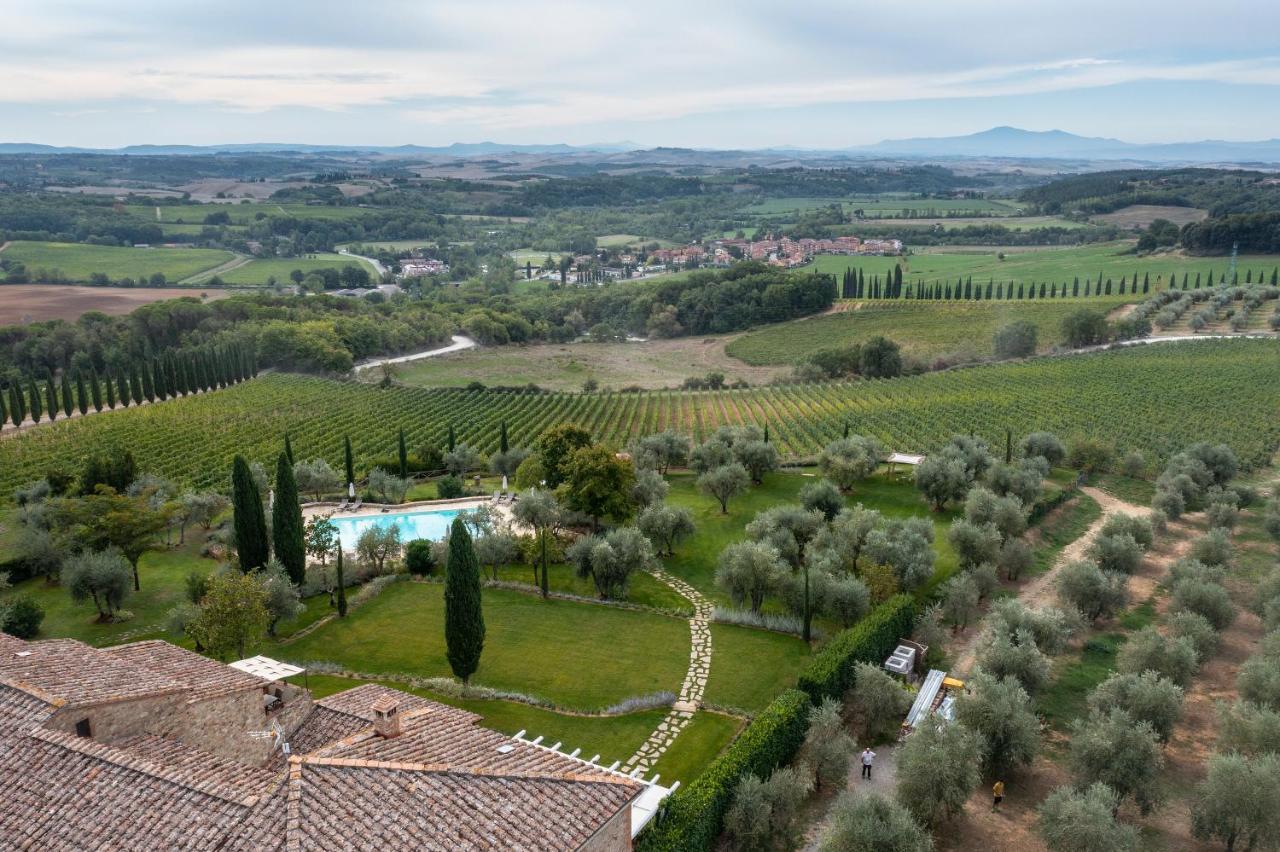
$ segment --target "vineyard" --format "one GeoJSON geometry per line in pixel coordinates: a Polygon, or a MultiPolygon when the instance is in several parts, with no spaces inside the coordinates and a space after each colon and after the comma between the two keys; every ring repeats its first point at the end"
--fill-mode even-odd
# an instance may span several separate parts
{"type": "Polygon", "coordinates": [[[881,334],[900,344],[906,353],[925,359],[950,354],[992,355],[994,334],[1002,325],[1019,320],[1031,322],[1039,328],[1039,347],[1043,350],[1062,341],[1061,322],[1070,313],[1084,309],[1106,312],[1129,302],[1120,296],[1090,298],[1003,302],[987,301],[936,302],[908,300],[869,301],[854,309],[772,326],[745,334],[728,344],[725,352],[752,365],[796,364],[820,350],[864,341],[881,334]]]}
{"type": "Polygon", "coordinates": [[[927,452],[957,433],[974,433],[1002,445],[1006,428],[1019,434],[1042,428],[1065,436],[1086,435],[1114,444],[1121,452],[1137,448],[1156,461],[1194,441],[1209,439],[1230,443],[1246,465],[1263,464],[1280,443],[1280,344],[1267,340],[1205,340],[1192,343],[1145,345],[1119,350],[936,373],[901,379],[695,392],[673,390],[595,394],[516,393],[375,386],[285,374],[265,375],[226,390],[49,425],[0,441],[0,488],[4,493],[53,469],[76,470],[88,451],[110,445],[131,449],[141,469],[199,486],[221,486],[236,452],[266,463],[274,457],[287,430],[299,457],[322,456],[339,466],[343,436],[350,435],[358,461],[392,454],[398,429],[404,427],[409,446],[441,445],[451,424],[460,440],[489,453],[496,449],[500,422],[507,421],[512,445],[529,445],[546,427],[565,422],[580,423],[602,439],[620,447],[635,436],[672,429],[700,438],[724,423],[768,423],[772,439],[788,459],[807,458],[849,426],[856,432],[875,435],[890,449],[927,452]]]}

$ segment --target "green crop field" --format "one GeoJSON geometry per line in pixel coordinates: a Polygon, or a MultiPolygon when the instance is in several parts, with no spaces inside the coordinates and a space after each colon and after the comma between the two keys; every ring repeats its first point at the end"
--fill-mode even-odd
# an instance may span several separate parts
{"type": "Polygon", "coordinates": [[[904,218],[944,216],[950,213],[961,214],[999,216],[1014,216],[1021,210],[1020,205],[1012,201],[985,199],[954,199],[908,198],[885,196],[843,198],[803,197],[788,197],[767,199],[745,208],[743,213],[772,216],[808,212],[839,203],[847,214],[860,209],[867,218],[904,218]]]}
{"type": "Polygon", "coordinates": [[[633,437],[672,428],[700,439],[721,424],[767,423],[781,452],[790,458],[807,457],[841,433],[846,423],[856,432],[876,435],[891,449],[928,452],[956,434],[972,432],[999,443],[1008,427],[1019,434],[1042,428],[1066,436],[1086,434],[1113,441],[1120,450],[1141,449],[1153,462],[1208,434],[1231,445],[1247,465],[1263,464],[1280,443],[1280,344],[1272,340],[1207,340],[1131,347],[1122,350],[1048,358],[887,380],[693,392],[672,390],[598,394],[534,394],[377,386],[286,374],[266,375],[221,391],[46,425],[0,441],[0,494],[56,468],[75,471],[94,448],[117,446],[131,449],[142,469],[196,485],[222,484],[236,452],[266,463],[275,458],[282,433],[289,432],[296,452],[305,457],[320,455],[339,466],[343,435],[349,435],[362,462],[393,452],[397,430],[404,427],[409,445],[441,444],[451,423],[460,438],[487,453],[497,448],[499,424],[507,420],[513,445],[530,445],[544,429],[562,422],[581,423],[601,439],[621,446],[633,437]]]}
{"type": "Polygon", "coordinates": [[[1106,312],[1139,297],[1104,296],[1095,298],[998,301],[949,301],[873,300],[851,310],[775,325],[745,334],[728,344],[725,352],[752,365],[797,364],[819,350],[863,342],[879,334],[898,342],[906,353],[925,360],[943,355],[990,356],[994,332],[1005,324],[1020,320],[1032,322],[1039,328],[1039,347],[1042,352],[1061,342],[1061,322],[1066,316],[1082,309],[1106,312]]]}
{"type": "Polygon", "coordinates": [[[266,284],[271,277],[282,283],[289,283],[292,270],[301,270],[304,274],[324,268],[341,268],[347,266],[359,266],[365,268],[373,275],[375,271],[366,261],[333,253],[319,253],[297,258],[281,258],[257,259],[220,275],[225,284],[266,284]]]}
{"type": "MultiPolygon", "coordinates": [[[[865,276],[882,275],[900,259],[904,264],[904,282],[951,282],[972,276],[974,281],[1069,282],[1111,278],[1117,285],[1121,277],[1148,276],[1153,290],[1163,286],[1171,274],[1189,274],[1192,284],[1198,273],[1206,278],[1211,271],[1218,280],[1226,273],[1230,260],[1222,257],[1195,257],[1174,253],[1144,256],[1128,253],[1133,244],[1128,240],[1065,248],[967,248],[949,247],[924,250],[901,258],[864,258],[841,256],[820,256],[804,269],[841,275],[847,268],[862,269],[865,276]]],[[[1273,270],[1280,266],[1280,255],[1241,255],[1238,261],[1239,277],[1242,282],[1248,269],[1255,280],[1262,274],[1269,280],[1273,270]]]]}
{"type": "Polygon", "coordinates": [[[3,252],[4,259],[24,263],[33,281],[50,281],[87,282],[93,273],[103,273],[113,280],[130,277],[136,280],[150,277],[154,273],[163,273],[169,282],[174,282],[216,267],[233,259],[235,255],[229,251],[194,248],[145,248],[100,246],[70,243],[14,241],[3,252]]]}

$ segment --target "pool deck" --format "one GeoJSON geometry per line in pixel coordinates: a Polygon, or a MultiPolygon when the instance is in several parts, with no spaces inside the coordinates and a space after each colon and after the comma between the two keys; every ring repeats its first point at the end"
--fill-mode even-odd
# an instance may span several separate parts
{"type": "Polygon", "coordinates": [[[485,506],[495,509],[504,521],[512,523],[511,504],[507,502],[499,504],[486,497],[470,497],[447,500],[416,501],[398,504],[387,504],[365,503],[354,511],[346,509],[339,510],[339,503],[330,501],[304,504],[302,510],[304,521],[317,517],[329,519],[336,518],[350,518],[391,514],[407,514],[415,511],[452,510],[472,510],[485,506]]]}

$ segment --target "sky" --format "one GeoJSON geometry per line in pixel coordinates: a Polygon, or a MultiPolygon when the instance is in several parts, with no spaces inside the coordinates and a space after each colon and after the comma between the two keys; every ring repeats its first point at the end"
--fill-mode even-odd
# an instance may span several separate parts
{"type": "Polygon", "coordinates": [[[714,148],[844,148],[892,138],[960,135],[1002,125],[1145,142],[1280,138],[1280,7],[1274,0],[1218,0],[1214,4],[1117,0],[913,0],[909,3],[729,0],[430,0],[218,0],[3,0],[0,9],[0,141],[100,147],[136,144],[220,144],[256,142],[383,145],[471,142],[592,144],[608,142],[714,148]]]}

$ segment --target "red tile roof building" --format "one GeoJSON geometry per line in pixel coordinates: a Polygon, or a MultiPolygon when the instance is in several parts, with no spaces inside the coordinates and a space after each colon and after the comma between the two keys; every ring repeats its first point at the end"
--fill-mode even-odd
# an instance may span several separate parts
{"type": "Polygon", "coordinates": [[[383,850],[630,850],[634,815],[649,813],[665,790],[586,760],[484,728],[478,715],[386,687],[367,684],[313,702],[307,690],[250,675],[167,643],[151,640],[100,650],[72,640],[25,642],[0,633],[0,808],[0,850],[346,850],[371,847],[383,850]]]}

